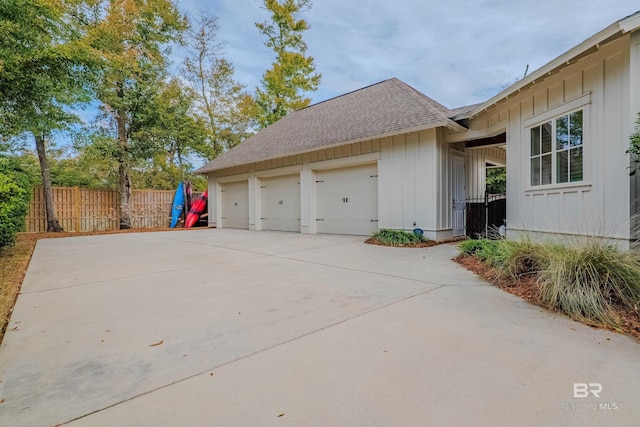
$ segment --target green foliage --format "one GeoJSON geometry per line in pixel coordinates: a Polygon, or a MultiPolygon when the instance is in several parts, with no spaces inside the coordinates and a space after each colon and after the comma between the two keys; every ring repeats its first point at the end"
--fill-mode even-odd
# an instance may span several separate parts
{"type": "Polygon", "coordinates": [[[0,134],[5,137],[19,135],[25,132],[47,136],[53,129],[61,129],[79,120],[74,114],[69,113],[67,107],[90,100],[90,91],[87,85],[87,78],[94,66],[93,57],[83,45],[70,17],[73,2],[38,0],[13,0],[0,2],[0,95],[0,134]]]}
{"type": "Polygon", "coordinates": [[[413,233],[402,230],[385,229],[381,229],[372,234],[371,238],[381,244],[389,246],[405,246],[418,244],[427,241],[425,237],[417,235],[413,233]]]}
{"type": "Polygon", "coordinates": [[[462,252],[467,254],[472,255],[493,267],[502,267],[506,265],[511,255],[511,248],[502,241],[483,239],[477,240],[468,240],[461,243],[459,247],[462,252]]]}
{"type": "Polygon", "coordinates": [[[170,0],[122,0],[118,1],[104,0],[93,0],[99,13],[93,14],[94,20],[87,25],[87,43],[102,57],[101,70],[95,85],[98,99],[102,102],[102,110],[105,117],[111,119],[110,125],[102,128],[103,133],[112,132],[112,140],[118,144],[109,144],[109,138],[104,139],[106,152],[118,165],[118,190],[120,198],[120,229],[131,228],[130,197],[132,167],[141,160],[153,158],[157,151],[154,138],[140,138],[141,124],[149,122],[150,109],[167,74],[167,57],[171,44],[181,40],[182,32],[187,28],[187,21],[179,12],[174,2],[170,0]]]}
{"type": "Polygon", "coordinates": [[[188,163],[188,158],[195,156],[206,159],[215,157],[214,148],[208,143],[208,131],[205,121],[194,114],[195,107],[193,93],[177,79],[173,79],[168,82],[158,81],[156,92],[150,95],[146,103],[138,109],[131,126],[131,141],[138,146],[148,147],[145,158],[153,154],[156,161],[164,157],[164,162],[175,166],[183,172],[188,163]]]}
{"type": "Polygon", "coordinates": [[[499,168],[488,168],[486,171],[486,178],[487,192],[490,194],[501,194],[506,193],[506,167],[501,167],[499,168]]]}
{"type": "Polygon", "coordinates": [[[614,326],[619,323],[614,309],[621,307],[634,312],[640,311],[640,254],[632,252],[622,252],[615,248],[602,243],[593,241],[580,246],[570,247],[556,247],[549,251],[549,264],[541,273],[539,278],[541,301],[547,306],[558,309],[574,317],[594,320],[614,326]]]}
{"type": "Polygon", "coordinates": [[[0,247],[13,245],[16,233],[23,230],[25,218],[26,217],[31,189],[31,176],[23,167],[17,159],[0,155],[0,247]]]}
{"type": "Polygon", "coordinates": [[[503,278],[518,279],[527,276],[537,275],[546,264],[546,251],[545,247],[527,240],[520,241],[479,239],[480,240],[468,240],[461,243],[459,247],[462,252],[467,254],[472,255],[486,263],[490,266],[497,269],[503,278]]]}
{"type": "Polygon", "coordinates": [[[638,119],[636,122],[635,132],[630,136],[630,147],[627,153],[631,155],[631,159],[630,174],[633,175],[640,169],[640,112],[638,115],[638,119]]]}
{"type": "Polygon", "coordinates": [[[302,33],[309,29],[307,22],[298,18],[299,13],[311,7],[311,0],[264,0],[264,6],[271,14],[271,22],[256,23],[256,26],[267,39],[265,45],[276,53],[276,59],[272,66],[264,75],[262,81],[262,88],[257,89],[256,98],[258,113],[258,123],[263,129],[283,117],[291,111],[300,109],[309,105],[310,99],[302,96],[299,92],[316,91],[321,81],[321,75],[315,72],[315,65],[312,57],[306,55],[307,46],[302,37],[302,33]]]}
{"type": "Polygon", "coordinates": [[[620,308],[636,312],[640,311],[640,255],[636,252],[624,252],[599,241],[590,241],[572,246],[551,244],[539,244],[528,241],[514,241],[471,240],[463,242],[460,246],[461,251],[474,256],[497,269],[502,276],[515,279],[530,275],[537,279],[540,302],[548,307],[560,310],[572,317],[596,321],[615,326],[618,321],[615,311],[620,308]]]}

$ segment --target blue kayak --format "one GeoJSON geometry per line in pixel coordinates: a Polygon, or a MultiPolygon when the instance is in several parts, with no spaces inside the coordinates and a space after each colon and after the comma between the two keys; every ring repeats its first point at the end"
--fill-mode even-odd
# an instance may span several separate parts
{"type": "Polygon", "coordinates": [[[185,198],[185,194],[184,187],[182,182],[180,182],[175,194],[172,206],[171,213],[171,222],[170,227],[175,228],[180,218],[182,212],[184,208],[185,198]]]}

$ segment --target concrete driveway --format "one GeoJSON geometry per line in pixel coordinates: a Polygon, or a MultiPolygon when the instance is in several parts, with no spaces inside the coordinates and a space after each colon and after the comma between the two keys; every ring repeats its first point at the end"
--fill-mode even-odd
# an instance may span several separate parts
{"type": "MultiPolygon", "coordinates": [[[[640,344],[629,337],[593,329],[537,308],[487,284],[451,261],[458,251],[452,244],[425,249],[388,248],[363,244],[361,237],[244,231],[227,229],[112,235],[44,240],[38,243],[0,353],[0,426],[50,426],[67,423],[73,426],[294,426],[595,425],[640,426],[640,344]],[[600,397],[574,398],[574,383],[601,383],[600,397]]],[[[596,392],[600,386],[585,386],[596,392]]]]}

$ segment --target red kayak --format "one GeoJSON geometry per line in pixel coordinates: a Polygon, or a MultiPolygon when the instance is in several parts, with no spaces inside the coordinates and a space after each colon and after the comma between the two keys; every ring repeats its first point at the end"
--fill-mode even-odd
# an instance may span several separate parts
{"type": "Polygon", "coordinates": [[[189,228],[195,224],[206,207],[208,198],[208,191],[205,191],[192,205],[190,210],[186,218],[185,224],[185,228],[189,228]]]}

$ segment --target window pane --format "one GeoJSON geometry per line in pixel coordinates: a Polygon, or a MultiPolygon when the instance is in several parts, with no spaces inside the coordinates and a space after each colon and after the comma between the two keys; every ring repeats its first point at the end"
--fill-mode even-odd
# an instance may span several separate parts
{"type": "Polygon", "coordinates": [[[542,184],[544,185],[552,183],[552,158],[551,154],[541,156],[541,168],[542,184]]]}
{"type": "Polygon", "coordinates": [[[563,117],[556,119],[556,149],[559,150],[565,149],[568,147],[569,139],[569,116],[563,116],[563,117]]]}
{"type": "Polygon", "coordinates": [[[540,185],[540,159],[541,158],[537,157],[531,159],[531,186],[540,185]]]}
{"type": "Polygon", "coordinates": [[[551,122],[549,122],[542,125],[542,153],[550,153],[552,148],[552,142],[551,133],[552,129],[551,122]]]}
{"type": "Polygon", "coordinates": [[[570,182],[583,181],[583,147],[578,147],[570,150],[570,182]]]}
{"type": "Polygon", "coordinates": [[[541,154],[540,153],[540,127],[538,126],[536,127],[531,129],[531,154],[532,156],[541,154]]]}
{"type": "Polygon", "coordinates": [[[569,181],[569,164],[568,160],[569,152],[565,150],[566,151],[561,151],[557,153],[556,162],[556,167],[557,169],[556,174],[558,183],[564,183],[569,181]]]}
{"type": "Polygon", "coordinates": [[[570,114],[570,142],[571,146],[579,146],[583,144],[583,111],[578,111],[570,114]]]}

